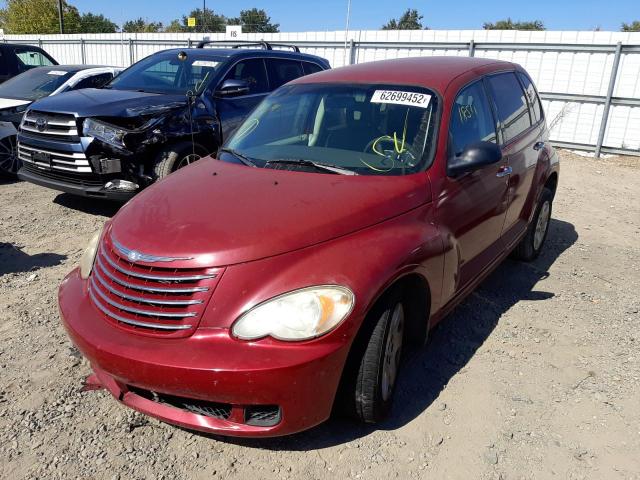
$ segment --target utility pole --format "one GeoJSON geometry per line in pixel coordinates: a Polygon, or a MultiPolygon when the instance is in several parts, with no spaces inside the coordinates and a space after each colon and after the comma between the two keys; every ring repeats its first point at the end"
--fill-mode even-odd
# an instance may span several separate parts
{"type": "Polygon", "coordinates": [[[63,10],[63,5],[62,0],[58,0],[58,6],[59,20],[60,34],[64,34],[64,29],[63,10]]]}

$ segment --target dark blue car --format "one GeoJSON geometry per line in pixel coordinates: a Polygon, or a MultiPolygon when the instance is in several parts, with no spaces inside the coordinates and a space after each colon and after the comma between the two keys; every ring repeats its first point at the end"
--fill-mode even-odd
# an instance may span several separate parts
{"type": "Polygon", "coordinates": [[[229,48],[205,48],[209,42],[201,42],[197,48],[164,50],[143,59],[122,72],[103,88],[69,92],[34,102],[24,116],[18,136],[18,152],[22,165],[18,177],[33,183],[79,195],[120,200],[126,200],[151,183],[200,158],[215,153],[229,135],[267,94],[295,78],[330,68],[329,63],[323,58],[300,53],[297,47],[263,42],[233,45],[229,48]]]}

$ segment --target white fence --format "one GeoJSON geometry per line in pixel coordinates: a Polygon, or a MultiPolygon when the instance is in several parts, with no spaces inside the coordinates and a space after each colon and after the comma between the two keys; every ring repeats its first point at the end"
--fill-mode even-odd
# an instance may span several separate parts
{"type": "MultiPolygon", "coordinates": [[[[579,150],[640,155],[640,33],[547,31],[541,32],[507,31],[428,31],[369,31],[335,32],[313,32],[266,34],[244,34],[241,39],[293,43],[303,51],[327,58],[334,67],[383,59],[414,56],[449,55],[487,57],[516,62],[524,66],[533,78],[541,94],[551,131],[551,138],[556,145],[579,150]]],[[[39,44],[61,63],[104,64],[126,66],[161,49],[194,45],[203,34],[102,34],[29,36],[12,34],[2,39],[7,42],[39,44]]],[[[212,40],[225,40],[225,34],[204,34],[212,40]]]]}

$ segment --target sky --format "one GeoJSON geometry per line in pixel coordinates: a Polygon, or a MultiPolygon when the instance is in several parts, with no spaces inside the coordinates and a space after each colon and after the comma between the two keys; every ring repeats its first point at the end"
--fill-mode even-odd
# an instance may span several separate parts
{"type": "MultiPolygon", "coordinates": [[[[391,18],[397,18],[408,8],[416,8],[424,17],[422,23],[432,29],[481,29],[483,23],[510,17],[515,20],[542,20],[548,30],[592,30],[598,27],[603,30],[619,31],[621,23],[640,19],[640,0],[551,0],[520,1],[516,0],[457,0],[453,2],[438,0],[420,0],[409,2],[402,0],[387,1],[377,0],[352,0],[351,30],[377,30],[391,18]]],[[[226,1],[205,0],[207,8],[230,17],[237,16],[240,10],[256,7],[266,10],[273,23],[280,23],[280,30],[286,32],[344,30],[346,18],[347,0],[241,0],[226,1]]],[[[195,8],[202,8],[203,0],[68,0],[82,12],[102,13],[120,25],[127,20],[139,17],[168,24],[172,19],[177,18],[195,8]]]]}

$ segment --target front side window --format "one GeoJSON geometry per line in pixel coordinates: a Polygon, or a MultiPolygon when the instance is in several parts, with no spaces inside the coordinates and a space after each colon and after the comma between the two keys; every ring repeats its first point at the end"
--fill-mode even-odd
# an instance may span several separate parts
{"type": "Polygon", "coordinates": [[[246,81],[249,85],[249,94],[257,94],[266,93],[269,91],[269,87],[264,62],[262,59],[248,59],[236,63],[227,74],[223,80],[241,80],[246,81]]]}
{"type": "Polygon", "coordinates": [[[518,71],[518,75],[524,87],[527,98],[528,99],[534,121],[536,124],[542,117],[542,112],[540,100],[536,91],[531,81],[528,76],[518,71]]]}
{"type": "Polygon", "coordinates": [[[133,65],[118,75],[108,84],[107,88],[153,93],[176,94],[185,94],[190,91],[197,95],[213,78],[217,70],[225,59],[203,54],[193,54],[181,55],[174,51],[150,56],[133,65]]]}
{"type": "Polygon", "coordinates": [[[26,48],[16,48],[15,52],[20,64],[20,70],[25,70],[39,66],[50,66],[55,65],[48,58],[39,51],[26,48]]]}
{"type": "Polygon", "coordinates": [[[532,124],[530,119],[527,101],[523,90],[514,72],[510,72],[488,76],[488,84],[491,90],[493,98],[497,108],[498,118],[504,137],[504,141],[507,142],[529,128],[532,124]]]}
{"type": "Polygon", "coordinates": [[[456,97],[451,114],[449,133],[449,146],[450,156],[459,156],[468,145],[484,141],[496,143],[496,127],[492,111],[482,81],[478,81],[473,84],[464,88],[456,97]]]}
{"type": "MultiPolygon", "coordinates": [[[[420,87],[389,85],[360,85],[307,84],[285,86],[264,100],[236,132],[226,145],[228,151],[233,151],[249,159],[259,167],[316,171],[313,167],[299,168],[301,162],[312,162],[339,167],[352,173],[368,175],[404,175],[423,170],[432,158],[438,98],[430,91],[420,87]]],[[[231,160],[222,155],[221,160],[231,160]]]]}
{"type": "Polygon", "coordinates": [[[73,85],[73,90],[77,90],[87,88],[100,88],[102,87],[113,78],[113,73],[107,72],[90,76],[81,80],[74,86],[73,85]]]}
{"type": "Polygon", "coordinates": [[[266,59],[267,68],[269,75],[270,88],[273,90],[291,81],[304,75],[301,63],[299,61],[284,59],[266,59]]]}

